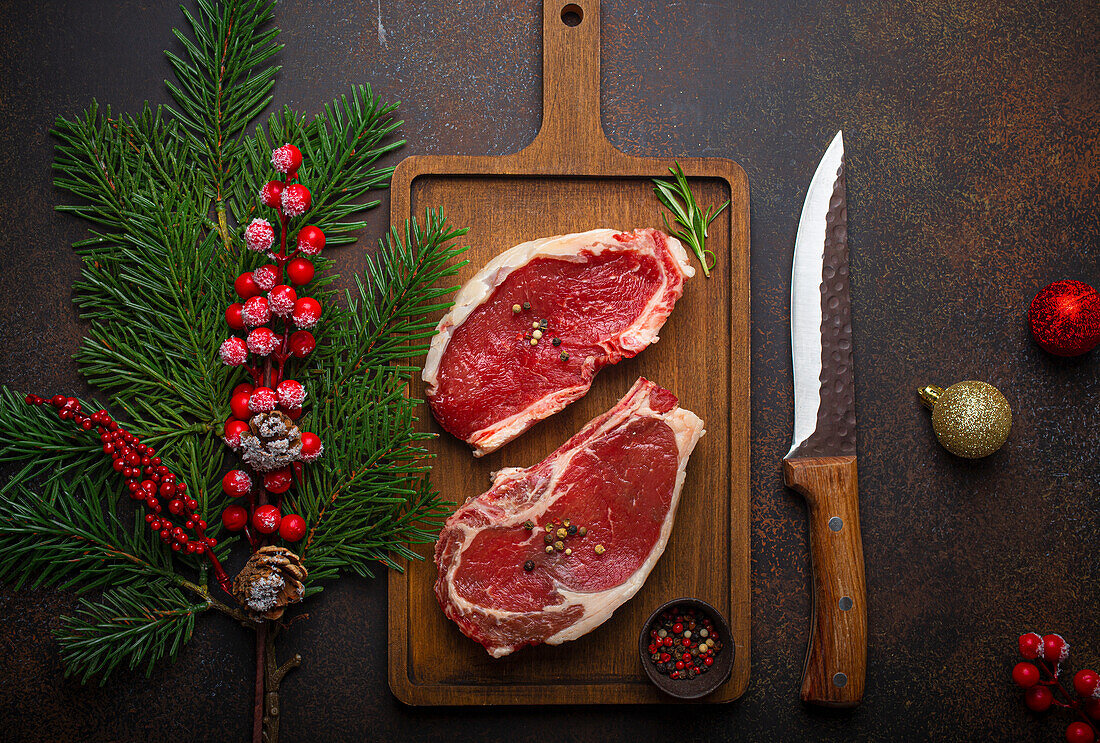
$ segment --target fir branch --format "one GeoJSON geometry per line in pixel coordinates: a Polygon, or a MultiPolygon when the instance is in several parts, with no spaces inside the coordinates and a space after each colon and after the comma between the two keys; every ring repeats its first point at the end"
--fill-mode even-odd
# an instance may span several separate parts
{"type": "Polygon", "coordinates": [[[195,616],[211,607],[209,602],[189,602],[176,586],[166,580],[154,580],[140,587],[124,586],[105,592],[99,601],[82,600],[80,610],[74,617],[62,617],[62,626],[58,633],[66,675],[77,675],[84,684],[93,676],[101,676],[101,686],[113,670],[124,663],[131,671],[144,663],[146,676],[150,676],[154,663],[166,656],[174,659],[182,646],[189,641],[193,633],[195,616]]]}
{"type": "Polygon", "coordinates": [[[56,416],[44,415],[41,408],[27,405],[22,395],[5,386],[0,388],[0,462],[26,468],[12,479],[21,482],[37,474],[46,479],[68,479],[71,475],[82,473],[88,476],[105,476],[110,467],[104,460],[101,443],[94,436],[80,435],[71,428],[61,425],[56,416]]]}

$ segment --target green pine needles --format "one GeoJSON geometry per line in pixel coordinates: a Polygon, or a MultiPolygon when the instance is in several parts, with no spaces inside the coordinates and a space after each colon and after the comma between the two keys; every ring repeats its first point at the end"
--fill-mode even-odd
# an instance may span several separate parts
{"type": "MultiPolygon", "coordinates": [[[[221,437],[232,389],[245,375],[219,362],[218,347],[229,332],[222,312],[233,299],[233,278],[264,261],[243,248],[243,227],[261,213],[257,190],[274,174],[269,158],[273,146],[294,142],[305,156],[300,178],[314,193],[312,206],[290,229],[312,224],[324,230],[328,247],[354,243],[363,212],[378,205],[370,192],[387,187],[392,170],[378,162],[404,143],[396,138],[395,106],[381,103],[368,86],[358,86],[311,118],[285,107],[255,127],[254,120],[269,105],[278,67],[271,62],[280,49],[269,0],[199,0],[183,31],[175,31],[183,52],[166,55],[176,79],[167,83],[174,104],[122,116],[94,103],[81,115],[56,121],[56,183],[74,202],[58,209],[86,220],[90,236],[74,245],[84,264],[73,294],[88,331],[76,354],[79,368],[117,420],[158,451],[164,463],[187,484],[223,562],[242,541],[222,530],[219,515],[229,501],[219,486],[230,452],[221,437]]],[[[346,293],[333,290],[332,260],[316,258],[317,275],[307,291],[326,307],[312,357],[291,363],[290,372],[310,391],[300,425],[319,434],[326,448],[323,458],[305,468],[284,509],[304,516],[309,530],[297,549],[308,572],[307,595],[342,573],[369,575],[377,563],[399,569],[401,558],[416,557],[407,544],[433,540],[445,510],[429,479],[430,462],[416,418],[419,401],[407,397],[413,359],[424,352],[435,325],[429,318],[448,307],[463,233],[429,210],[423,220],[392,229],[346,293]]],[[[149,669],[160,659],[174,657],[193,634],[196,615],[210,609],[247,621],[231,599],[209,585],[207,561],[176,554],[146,529],[96,435],[60,422],[51,410],[28,406],[21,395],[5,387],[0,390],[0,460],[12,475],[0,489],[0,578],[17,586],[95,589],[58,633],[67,672],[87,681],[120,667],[149,669]]]]}

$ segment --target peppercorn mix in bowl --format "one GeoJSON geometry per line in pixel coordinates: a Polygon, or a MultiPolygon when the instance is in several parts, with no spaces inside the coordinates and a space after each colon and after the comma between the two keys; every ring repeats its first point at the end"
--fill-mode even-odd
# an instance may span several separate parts
{"type": "Polygon", "coordinates": [[[729,678],[733,666],[734,650],[727,621],[715,608],[702,600],[691,598],[678,598],[659,606],[646,620],[639,637],[639,655],[646,676],[663,692],[680,699],[699,699],[713,692],[729,678]]]}

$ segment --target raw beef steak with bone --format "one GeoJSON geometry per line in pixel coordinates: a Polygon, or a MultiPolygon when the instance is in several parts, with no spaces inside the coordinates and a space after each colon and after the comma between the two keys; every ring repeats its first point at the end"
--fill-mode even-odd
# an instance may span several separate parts
{"type": "Polygon", "coordinates": [[[683,292],[683,280],[695,273],[680,242],[654,229],[640,229],[630,233],[600,229],[523,243],[497,256],[462,287],[450,312],[442,318],[430,347],[422,375],[433,414],[443,428],[473,446],[476,457],[493,451],[586,394],[598,369],[633,356],[658,339],[657,334],[683,292]]]}
{"type": "Polygon", "coordinates": [[[665,548],[672,528],[689,456],[705,429],[696,414],[679,407],[677,398],[670,392],[643,378],[610,410],[597,417],[543,461],[527,469],[511,468],[497,472],[490,490],[464,504],[445,523],[434,552],[439,575],[434,590],[446,615],[468,636],[484,645],[492,656],[500,657],[532,643],[558,644],[578,638],[600,625],[639,590],[665,548]]]}

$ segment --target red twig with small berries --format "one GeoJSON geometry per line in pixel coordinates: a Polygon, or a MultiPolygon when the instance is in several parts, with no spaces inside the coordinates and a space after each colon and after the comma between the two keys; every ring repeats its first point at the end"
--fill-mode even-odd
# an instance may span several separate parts
{"type": "Polygon", "coordinates": [[[1070,646],[1059,634],[1041,636],[1030,631],[1019,637],[1019,652],[1026,660],[1016,664],[1012,672],[1013,681],[1024,690],[1024,703],[1031,711],[1042,713],[1054,706],[1069,710],[1080,718],[1067,727],[1065,735],[1068,743],[1094,743],[1100,733],[1095,721],[1100,720],[1100,674],[1090,669],[1079,670],[1073,677],[1072,684],[1076,697],[1072,695],[1059,678],[1062,663],[1068,658],[1070,646]],[[1059,692],[1062,698],[1058,698],[1054,692],[1059,692]]]}

